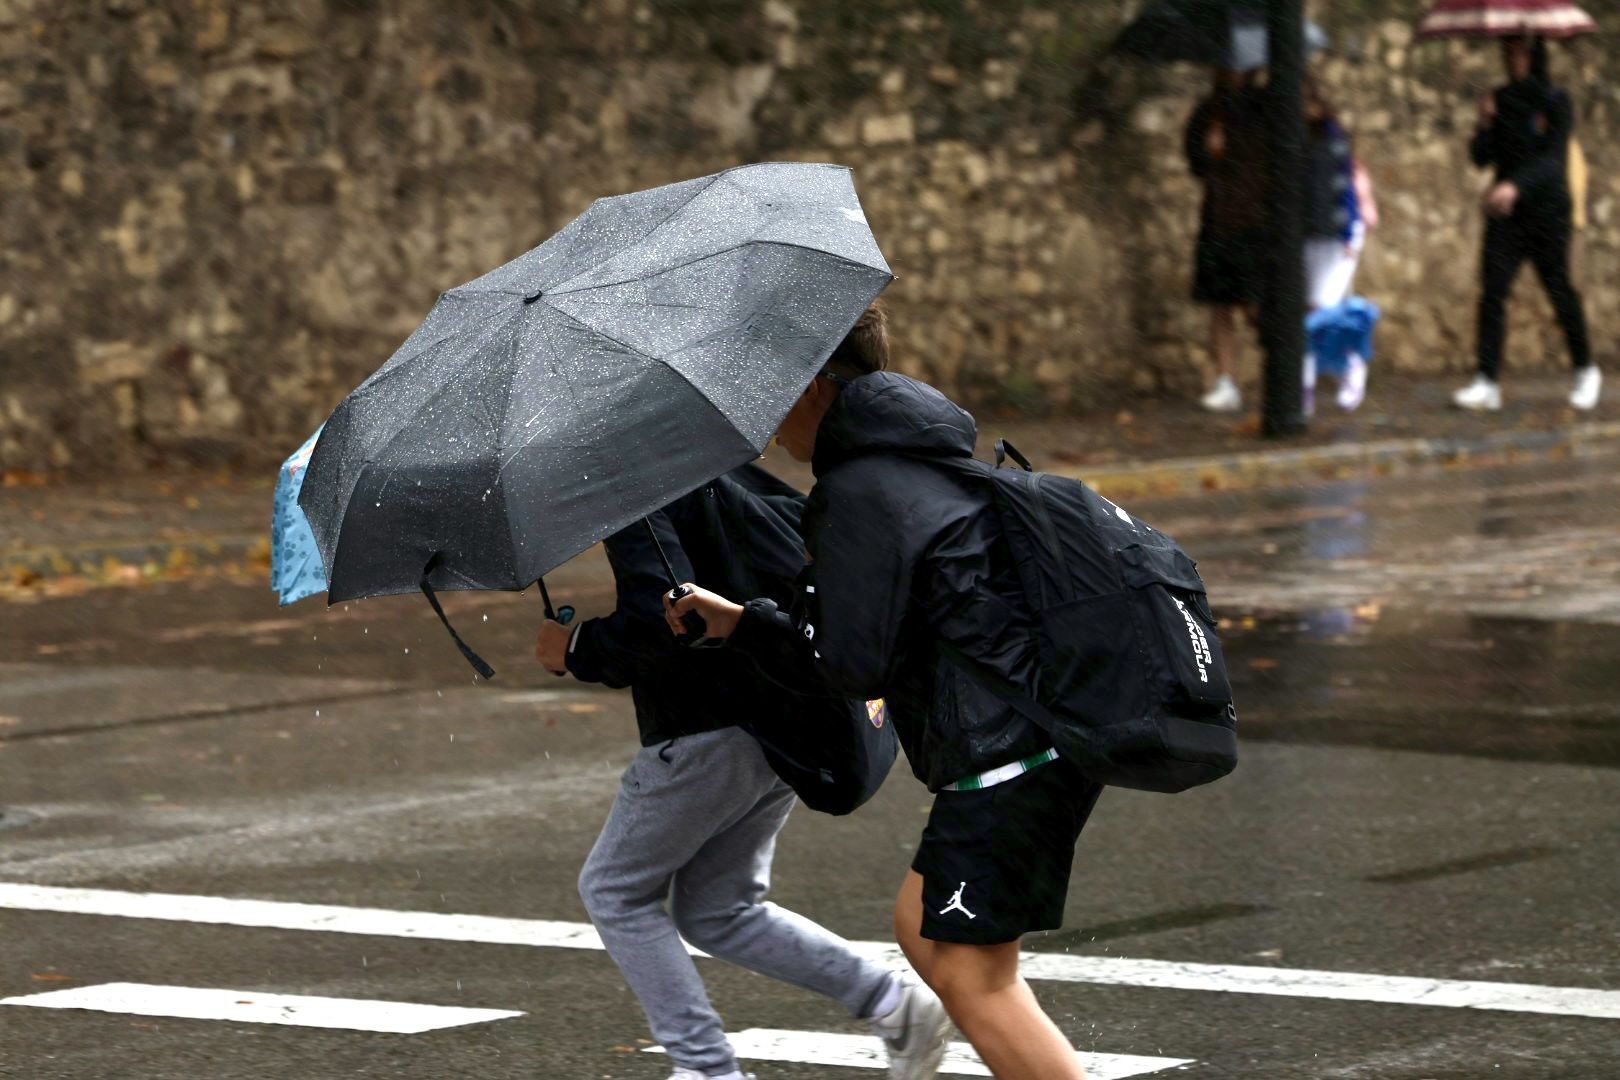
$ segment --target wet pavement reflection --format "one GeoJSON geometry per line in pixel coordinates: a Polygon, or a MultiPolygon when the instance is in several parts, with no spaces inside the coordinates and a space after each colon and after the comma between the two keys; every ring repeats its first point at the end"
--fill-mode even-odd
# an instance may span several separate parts
{"type": "Polygon", "coordinates": [[[1363,607],[1256,613],[1233,620],[1226,637],[1243,738],[1360,746],[1620,767],[1620,626],[1456,614],[1414,614],[1370,604],[1363,607]]]}

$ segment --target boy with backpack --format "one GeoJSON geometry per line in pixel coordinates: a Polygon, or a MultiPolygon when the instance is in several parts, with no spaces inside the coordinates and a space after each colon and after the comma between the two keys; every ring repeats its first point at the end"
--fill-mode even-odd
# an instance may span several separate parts
{"type": "Polygon", "coordinates": [[[613,614],[569,627],[548,619],[535,647],[538,660],[555,674],[632,689],[642,747],[626,771],[609,817],[580,875],[580,893],[590,917],[676,1067],[670,1080],[743,1080],[734,1053],[682,940],[723,960],[837,999],[857,1017],[867,1018],[888,1049],[893,1078],[924,1080],[936,1076],[950,1023],[932,991],[856,955],[842,939],[804,917],[765,902],[776,838],[795,802],[794,792],[776,776],[755,738],[738,726],[784,706],[782,690],[764,679],[747,659],[727,649],[691,649],[670,639],[656,594],[668,584],[663,557],[678,576],[720,588],[735,580],[738,563],[757,567],[756,581],[792,580],[804,560],[797,530],[804,497],[757,466],[747,464],[608,539],[605,545],[616,580],[618,604],[613,614]],[[727,515],[747,522],[747,529],[725,529],[727,515]]]}
{"type": "Polygon", "coordinates": [[[865,314],[783,421],[777,441],[817,475],[802,522],[810,563],[790,614],[765,597],[740,605],[697,586],[665,594],[666,620],[678,634],[683,616],[696,611],[707,631],[776,674],[791,671],[853,697],[883,697],[914,771],[937,798],[895,905],[895,932],[903,951],[995,1075],[1005,1080],[1078,1080],[1084,1075],[1072,1047],[1017,972],[1021,936],[1061,926],[1075,843],[1102,789],[1099,780],[1170,791],[1212,779],[1232,767],[1230,694],[1203,591],[1192,564],[1172,543],[1076,483],[975,465],[973,418],[928,385],[885,371],[888,357],[886,319],[877,306],[865,314]],[[1127,587],[1090,594],[1071,581],[1105,561],[1127,587]],[[1157,647],[1135,649],[1138,634],[1159,634],[1157,647]],[[1026,692],[1039,684],[1055,690],[1038,701],[1026,692]],[[1104,725],[1094,727],[1076,718],[1089,713],[1104,725]]]}

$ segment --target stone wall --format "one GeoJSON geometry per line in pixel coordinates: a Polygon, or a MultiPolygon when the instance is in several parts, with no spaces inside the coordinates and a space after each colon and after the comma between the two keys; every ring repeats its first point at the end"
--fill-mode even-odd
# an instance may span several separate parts
{"type": "MultiPolygon", "coordinates": [[[[1136,3],[1065,4],[999,0],[0,0],[0,469],[105,471],[157,460],[271,462],[297,443],[424,315],[435,295],[538,243],[596,198],[758,159],[832,160],[853,165],[870,220],[899,277],[889,294],[900,329],[901,365],[981,407],[1063,411],[1107,404],[1133,392],[1190,393],[1200,381],[1202,319],[1184,300],[1198,193],[1179,158],[1179,129],[1204,82],[1196,71],[1148,69],[1098,57],[1136,3]]],[[[1361,287],[1389,311],[1380,363],[1403,370],[1458,373],[1469,367],[1480,181],[1462,155],[1476,95],[1493,81],[1497,61],[1488,48],[1412,45],[1406,26],[1415,4],[1358,0],[1321,13],[1342,49],[1320,65],[1378,181],[1386,222],[1370,246],[1361,287]]],[[[1561,74],[1577,93],[1594,175],[1594,227],[1581,238],[1581,263],[1600,351],[1620,317],[1620,154],[1614,144],[1620,63],[1608,45],[1558,57],[1561,74]]],[[[1515,307],[1514,367],[1562,363],[1539,298],[1515,307]]]]}

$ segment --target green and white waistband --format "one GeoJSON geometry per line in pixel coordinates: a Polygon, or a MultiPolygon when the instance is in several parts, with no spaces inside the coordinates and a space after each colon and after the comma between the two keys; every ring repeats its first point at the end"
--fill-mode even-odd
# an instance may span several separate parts
{"type": "Polygon", "coordinates": [[[1035,768],[1056,760],[1059,756],[1054,748],[1044,752],[968,777],[945,786],[942,791],[974,791],[994,786],[1013,779],[1035,768]]]}

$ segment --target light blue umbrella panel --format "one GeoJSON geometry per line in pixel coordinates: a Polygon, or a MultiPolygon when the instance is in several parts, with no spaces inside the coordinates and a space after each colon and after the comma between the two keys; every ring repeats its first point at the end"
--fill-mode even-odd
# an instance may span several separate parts
{"type": "Polygon", "coordinates": [[[271,531],[271,587],[278,595],[281,604],[286,605],[327,590],[327,583],[320,554],[311,527],[297,500],[320,432],[318,428],[280,467],[275,493],[271,531]]]}

